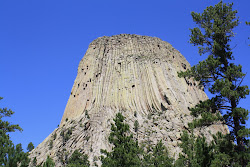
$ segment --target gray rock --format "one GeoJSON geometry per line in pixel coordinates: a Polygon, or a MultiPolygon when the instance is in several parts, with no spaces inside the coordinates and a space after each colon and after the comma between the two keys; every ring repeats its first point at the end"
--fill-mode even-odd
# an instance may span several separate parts
{"type": "MultiPolygon", "coordinates": [[[[188,122],[192,121],[188,107],[192,107],[200,101],[207,99],[206,93],[197,86],[197,82],[178,77],[177,72],[190,68],[190,65],[182,55],[168,43],[158,38],[138,35],[121,34],[109,37],[104,36],[97,39],[92,42],[83,58],[80,62],[77,75],[66,107],[59,127],[52,132],[48,137],[31,152],[30,158],[36,157],[39,164],[46,160],[47,155],[54,159],[56,166],[62,166],[70,155],[77,149],[81,152],[87,154],[92,165],[95,160],[100,165],[98,158],[101,154],[100,149],[112,150],[108,140],[111,124],[116,113],[121,112],[126,118],[126,122],[130,125],[131,131],[140,143],[147,143],[156,144],[161,139],[168,149],[171,155],[176,159],[181,150],[178,145],[182,130],[188,128],[188,122]],[[140,126],[138,131],[134,132],[134,120],[138,120],[140,126]]],[[[196,129],[194,134],[199,135],[204,134],[210,142],[213,136],[210,135],[220,131],[227,134],[228,128],[219,124],[210,126],[205,129],[196,129]]]]}

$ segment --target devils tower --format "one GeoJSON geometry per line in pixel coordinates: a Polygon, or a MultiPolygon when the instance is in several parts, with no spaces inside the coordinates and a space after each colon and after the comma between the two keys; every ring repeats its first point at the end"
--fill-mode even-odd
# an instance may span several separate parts
{"type": "MultiPolygon", "coordinates": [[[[172,157],[177,158],[180,151],[178,145],[182,131],[188,128],[188,123],[192,121],[188,108],[192,107],[200,101],[207,99],[206,94],[198,84],[192,80],[178,77],[177,72],[184,71],[191,66],[184,57],[174,48],[168,43],[158,38],[154,37],[136,35],[122,34],[109,37],[105,36],[94,40],[90,45],[79,65],[77,75],[66,107],[59,127],[52,132],[47,138],[32,151],[30,157],[36,157],[38,164],[43,162],[48,155],[53,158],[57,166],[62,166],[69,156],[77,149],[82,153],[87,154],[91,163],[95,161],[100,164],[98,158],[101,154],[99,149],[105,149],[110,150],[112,146],[109,144],[108,139],[111,124],[116,113],[121,112],[126,118],[126,122],[130,125],[131,133],[134,133],[139,143],[148,143],[155,144],[161,140],[167,147],[172,157]],[[139,127],[137,133],[133,129],[135,120],[139,121],[139,127]]],[[[196,135],[204,134],[208,140],[212,140],[212,135],[219,131],[226,133],[228,128],[220,124],[216,124],[205,128],[195,130],[196,135]]]]}

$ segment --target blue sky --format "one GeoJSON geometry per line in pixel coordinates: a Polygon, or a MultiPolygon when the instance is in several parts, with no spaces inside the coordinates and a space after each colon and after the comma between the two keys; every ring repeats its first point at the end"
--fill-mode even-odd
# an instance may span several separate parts
{"type": "MultiPolygon", "coordinates": [[[[184,55],[192,66],[202,59],[197,52],[197,48],[188,43],[190,33],[189,29],[195,26],[190,15],[191,11],[202,12],[207,6],[216,4],[220,0],[158,0],[152,1],[142,0],[128,0],[124,1],[110,0],[94,0],[90,1],[76,0],[0,0],[0,96],[5,97],[0,103],[0,107],[7,107],[12,109],[16,113],[8,120],[13,123],[18,124],[25,130],[21,133],[17,132],[11,134],[11,138],[15,144],[22,143],[25,149],[31,140],[36,146],[44,140],[59,124],[65,108],[77,71],[78,64],[84,55],[90,42],[101,36],[109,36],[124,33],[154,36],[158,37],[171,44],[184,55]]],[[[245,21],[250,21],[249,0],[227,0],[226,2],[234,2],[234,9],[238,9],[238,15],[242,24],[235,29],[236,35],[232,42],[233,52],[237,63],[242,64],[244,72],[248,73],[243,83],[250,85],[250,49],[248,37],[250,36],[250,26],[244,25],[245,21]]],[[[250,109],[249,98],[241,102],[241,106],[250,109]]]]}

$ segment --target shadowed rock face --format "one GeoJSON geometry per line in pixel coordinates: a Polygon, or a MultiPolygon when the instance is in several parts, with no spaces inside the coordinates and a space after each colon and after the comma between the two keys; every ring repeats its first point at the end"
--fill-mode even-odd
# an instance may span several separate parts
{"type": "MultiPolygon", "coordinates": [[[[177,72],[185,70],[191,66],[182,55],[168,43],[158,38],[145,36],[122,34],[109,37],[100,37],[92,42],[83,58],[80,62],[77,75],[59,128],[58,128],[39,145],[36,149],[31,152],[31,158],[36,156],[39,163],[45,160],[48,154],[56,161],[57,166],[62,165],[67,158],[75,149],[79,149],[83,153],[88,154],[91,162],[96,161],[96,157],[100,156],[100,149],[112,149],[107,140],[110,130],[112,120],[117,112],[122,112],[126,118],[126,122],[130,125],[131,131],[141,143],[149,143],[153,144],[162,139],[164,144],[168,147],[171,154],[176,158],[180,152],[180,148],[176,145],[179,141],[182,130],[187,128],[187,124],[192,120],[188,107],[192,107],[200,101],[207,99],[206,94],[198,87],[196,82],[182,78],[178,78],[177,72]],[[139,123],[139,130],[135,133],[133,126],[136,119],[139,123]]],[[[213,125],[204,129],[198,129],[194,132],[198,135],[202,133],[210,140],[212,139],[211,134],[221,131],[227,133],[227,128],[221,125],[213,125]]],[[[97,160],[97,164],[101,163],[97,160]]]]}

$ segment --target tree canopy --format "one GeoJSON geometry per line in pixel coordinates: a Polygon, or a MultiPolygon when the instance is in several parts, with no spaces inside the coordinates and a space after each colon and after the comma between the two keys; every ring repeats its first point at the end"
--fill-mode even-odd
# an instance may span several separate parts
{"type": "MultiPolygon", "coordinates": [[[[15,146],[10,139],[8,132],[15,132],[16,130],[21,131],[22,131],[21,127],[20,126],[15,124],[11,124],[11,123],[2,119],[5,117],[9,117],[15,113],[10,109],[4,108],[0,108],[0,166],[15,167],[19,166],[24,167],[28,166],[29,162],[28,153],[25,153],[22,148],[22,144],[18,144],[15,146]]],[[[0,100],[4,98],[0,97],[0,100]]]]}
{"type": "Polygon", "coordinates": [[[242,71],[242,66],[234,63],[235,56],[232,51],[230,43],[235,34],[233,32],[234,28],[239,25],[239,20],[236,15],[237,11],[233,9],[233,4],[226,4],[221,1],[214,6],[209,6],[201,13],[192,12],[191,14],[194,22],[199,26],[192,29],[191,28],[190,43],[198,47],[199,53],[201,55],[207,55],[207,58],[191,68],[184,72],[180,72],[178,76],[183,77],[192,78],[199,82],[200,87],[203,87],[209,91],[214,96],[206,101],[202,101],[193,108],[190,109],[192,115],[196,118],[190,127],[196,128],[194,127],[208,126],[214,123],[225,123],[229,128],[231,137],[227,138],[232,142],[236,142],[236,145],[232,148],[235,153],[234,157],[230,160],[231,164],[238,163],[243,166],[246,166],[250,159],[249,154],[248,138],[250,134],[250,130],[246,126],[246,121],[248,118],[249,111],[239,106],[240,100],[245,99],[249,92],[248,86],[242,84],[244,79],[245,75],[242,71]]]}
{"type": "Polygon", "coordinates": [[[102,156],[101,161],[102,159],[102,166],[104,167],[108,167],[112,166],[117,167],[126,167],[139,166],[141,162],[140,157],[142,153],[142,151],[138,144],[138,142],[133,140],[133,136],[128,134],[129,130],[129,125],[125,123],[124,122],[125,118],[124,117],[121,113],[118,113],[114,119],[115,124],[111,124],[111,131],[110,135],[108,139],[110,143],[114,145],[111,152],[107,152],[106,150],[102,150],[100,151],[106,155],[106,157],[102,156]]]}
{"type": "Polygon", "coordinates": [[[89,161],[88,160],[88,156],[84,154],[84,155],[77,150],[75,150],[71,156],[68,161],[67,167],[89,167],[90,165],[89,161]]]}

